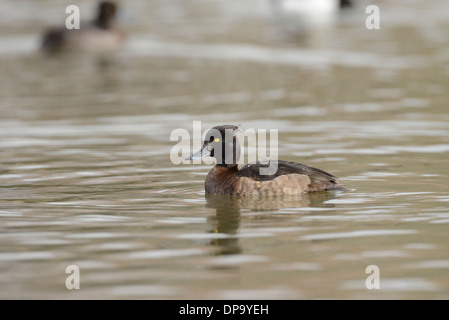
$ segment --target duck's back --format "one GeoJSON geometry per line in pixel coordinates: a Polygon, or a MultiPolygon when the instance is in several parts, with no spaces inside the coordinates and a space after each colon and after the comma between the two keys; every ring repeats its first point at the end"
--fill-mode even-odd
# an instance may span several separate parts
{"type": "Polygon", "coordinates": [[[239,171],[239,175],[243,177],[248,177],[258,181],[268,181],[287,174],[295,174],[306,175],[310,177],[311,182],[317,182],[321,181],[332,182],[336,183],[337,177],[320,169],[308,166],[300,163],[280,160],[271,160],[266,162],[259,162],[252,164],[248,164],[242,167],[239,171]],[[265,174],[260,170],[265,169],[265,174]]]}
{"type": "Polygon", "coordinates": [[[341,186],[337,184],[337,177],[323,170],[305,165],[300,163],[280,160],[276,161],[272,160],[264,163],[258,162],[254,164],[248,164],[242,167],[239,171],[239,176],[243,178],[249,178],[250,181],[243,179],[241,183],[244,187],[241,189],[246,190],[251,189],[251,185],[262,194],[271,193],[278,194],[293,194],[334,190],[344,190],[341,186]],[[261,169],[266,170],[263,175],[261,169]]]}
{"type": "Polygon", "coordinates": [[[338,184],[336,177],[320,169],[312,167],[299,163],[279,160],[262,163],[247,164],[238,171],[237,167],[231,169],[215,166],[208,175],[205,183],[206,193],[217,194],[256,195],[286,195],[333,190],[346,190],[338,184]],[[266,174],[261,174],[261,169],[267,170],[266,174]]]}

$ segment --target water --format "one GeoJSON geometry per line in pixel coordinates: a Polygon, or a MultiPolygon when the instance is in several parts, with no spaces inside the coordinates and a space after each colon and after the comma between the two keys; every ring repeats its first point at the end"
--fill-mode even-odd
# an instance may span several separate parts
{"type": "MultiPolygon", "coordinates": [[[[381,30],[365,30],[364,3],[339,15],[329,28],[308,30],[306,34],[291,34],[291,27],[273,17],[264,1],[133,1],[121,16],[131,34],[124,52],[105,63],[92,56],[73,56],[50,59],[37,54],[38,30],[63,21],[65,5],[49,0],[26,5],[6,0],[0,9],[0,188],[0,298],[101,299],[439,299],[449,299],[449,212],[448,161],[449,143],[448,84],[449,67],[447,3],[435,0],[424,3],[401,1],[381,5],[381,30]],[[203,184],[210,165],[173,165],[170,161],[170,133],[178,127],[192,132],[192,121],[201,121],[203,129],[222,123],[242,124],[242,128],[279,129],[279,158],[313,165],[341,177],[342,184],[353,191],[346,193],[305,195],[291,199],[206,199],[203,184]],[[65,285],[68,265],[80,267],[80,290],[68,290],[65,285]],[[370,264],[380,269],[380,289],[368,290],[365,285],[370,264]]],[[[80,8],[92,9],[88,1],[81,1],[80,8]]]]}

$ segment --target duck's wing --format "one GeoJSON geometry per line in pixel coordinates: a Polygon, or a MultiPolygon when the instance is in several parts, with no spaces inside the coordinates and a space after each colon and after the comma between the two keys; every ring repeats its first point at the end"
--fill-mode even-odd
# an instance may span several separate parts
{"type": "Polygon", "coordinates": [[[252,164],[248,164],[240,168],[239,172],[239,176],[251,178],[257,181],[265,181],[274,179],[277,177],[288,174],[300,174],[309,176],[312,183],[327,182],[336,183],[337,177],[320,169],[308,166],[300,163],[280,160],[277,161],[271,160],[264,163],[259,162],[252,164]],[[266,172],[263,174],[261,170],[263,167],[266,172]]]}

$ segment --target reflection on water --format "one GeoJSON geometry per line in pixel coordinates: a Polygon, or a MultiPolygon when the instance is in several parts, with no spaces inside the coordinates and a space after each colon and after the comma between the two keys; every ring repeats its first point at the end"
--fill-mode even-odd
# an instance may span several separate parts
{"type": "Polygon", "coordinates": [[[273,196],[266,197],[250,196],[226,196],[206,195],[207,207],[218,209],[234,209],[238,211],[241,209],[248,209],[254,211],[266,211],[275,210],[283,208],[293,208],[316,207],[332,207],[335,205],[325,202],[334,198],[338,192],[315,192],[315,193],[291,195],[273,196]]]}
{"type": "Polygon", "coordinates": [[[239,229],[242,209],[251,210],[252,212],[265,211],[273,213],[282,208],[299,208],[322,207],[333,207],[333,204],[324,204],[324,202],[335,197],[334,192],[317,192],[317,193],[297,195],[275,196],[262,198],[251,196],[206,195],[206,207],[216,209],[216,215],[208,220],[215,227],[210,232],[214,234],[215,239],[210,244],[220,249],[215,253],[221,255],[242,253],[242,249],[239,243],[239,229]]]}
{"type": "Polygon", "coordinates": [[[211,246],[215,246],[219,249],[215,254],[221,255],[238,254],[242,252],[242,250],[239,239],[238,235],[237,235],[240,224],[241,219],[240,212],[237,208],[232,208],[223,207],[219,208],[216,208],[216,215],[210,218],[209,222],[214,228],[209,232],[213,233],[216,238],[211,241],[211,246]],[[219,235],[225,235],[222,237],[219,235]]]}
{"type": "Polygon", "coordinates": [[[215,239],[210,244],[220,249],[216,254],[223,255],[241,253],[242,249],[239,243],[239,229],[242,209],[250,210],[254,212],[263,211],[273,212],[281,208],[290,208],[333,207],[332,203],[325,206],[324,201],[332,199],[335,193],[329,192],[319,192],[311,194],[280,196],[276,196],[264,198],[246,196],[206,195],[206,207],[216,209],[216,215],[208,220],[214,227],[210,232],[214,234],[215,239]]]}
{"type": "MultiPolygon", "coordinates": [[[[123,51],[104,60],[96,55],[66,55],[50,58],[37,53],[39,32],[65,16],[59,1],[21,2],[6,0],[0,7],[0,274],[1,298],[46,298],[247,299],[403,299],[447,299],[449,294],[447,225],[449,221],[448,156],[449,149],[448,78],[447,2],[438,0],[410,4],[403,1],[381,4],[381,30],[366,31],[363,0],[331,20],[330,28],[313,28],[304,39],[286,32],[284,22],[272,10],[272,1],[133,1],[122,8],[128,13],[129,40],[123,51]],[[351,192],[306,194],[301,196],[262,199],[247,197],[205,197],[203,184],[210,165],[173,165],[170,161],[170,133],[177,128],[191,129],[193,121],[202,121],[203,128],[225,123],[241,123],[243,128],[279,129],[279,158],[308,164],[336,174],[351,192]],[[81,290],[66,290],[66,266],[75,264],[81,270],[81,290]],[[368,290],[364,287],[368,265],[379,266],[381,290],[368,290]]],[[[82,11],[93,5],[90,1],[79,1],[82,11]]]]}

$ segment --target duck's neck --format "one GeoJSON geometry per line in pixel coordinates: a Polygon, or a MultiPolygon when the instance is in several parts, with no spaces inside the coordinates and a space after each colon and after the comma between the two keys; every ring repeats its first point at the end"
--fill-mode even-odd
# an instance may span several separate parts
{"type": "Polygon", "coordinates": [[[106,18],[108,19],[97,19],[95,22],[95,26],[101,29],[106,29],[104,30],[111,28],[112,24],[112,19],[106,18]]]}
{"type": "Polygon", "coordinates": [[[98,28],[104,29],[108,29],[112,27],[114,23],[115,17],[115,13],[110,12],[110,11],[115,9],[107,8],[101,8],[101,9],[94,23],[98,28]]]}
{"type": "Polygon", "coordinates": [[[238,180],[238,167],[235,163],[235,165],[215,165],[208,174],[205,181],[205,189],[206,193],[211,194],[232,194],[235,188],[235,186],[238,180]]]}

